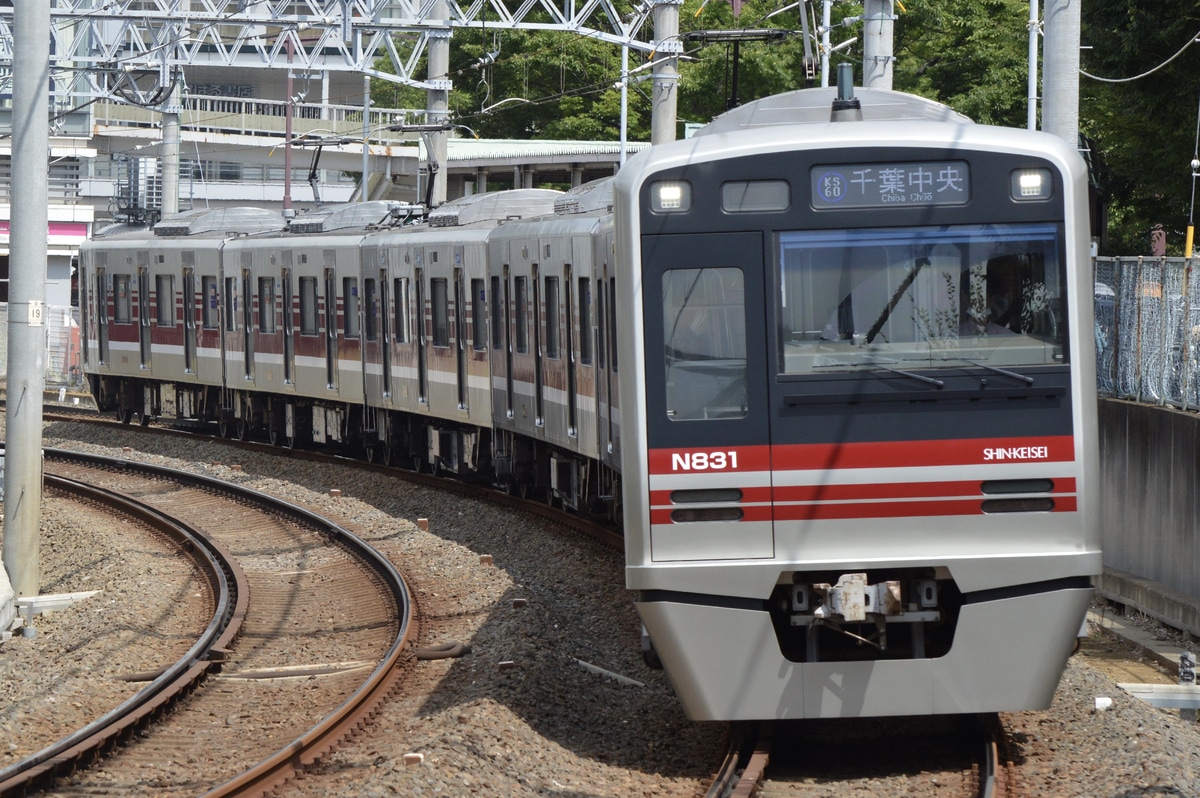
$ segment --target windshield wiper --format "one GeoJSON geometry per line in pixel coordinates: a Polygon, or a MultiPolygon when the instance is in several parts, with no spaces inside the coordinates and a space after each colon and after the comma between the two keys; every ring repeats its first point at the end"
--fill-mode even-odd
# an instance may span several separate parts
{"type": "Polygon", "coordinates": [[[887,362],[895,363],[899,361],[883,361],[874,359],[863,358],[856,361],[849,361],[838,363],[823,364],[822,368],[829,368],[859,366],[873,366],[885,371],[913,379],[940,388],[944,387],[944,381],[933,378],[887,365],[887,362]]]}
{"type": "Polygon", "coordinates": [[[957,360],[979,368],[980,368],[1023,382],[1028,385],[1033,385],[1035,381],[1032,377],[1012,371],[976,361],[971,359],[962,357],[952,358],[944,357],[940,359],[944,361],[951,360],[957,360]]]}

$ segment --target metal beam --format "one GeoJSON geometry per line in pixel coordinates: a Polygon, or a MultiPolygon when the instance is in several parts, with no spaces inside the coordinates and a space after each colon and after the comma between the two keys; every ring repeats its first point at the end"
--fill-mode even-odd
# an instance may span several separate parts
{"type": "MultiPolygon", "coordinates": [[[[426,89],[437,89],[416,73],[431,38],[443,38],[455,28],[525,29],[573,32],[645,52],[653,51],[655,43],[638,39],[649,17],[649,10],[623,18],[611,0],[589,0],[579,4],[554,0],[525,0],[513,10],[502,0],[475,0],[468,4],[447,0],[444,12],[435,3],[412,0],[97,0],[59,0],[51,10],[52,66],[97,73],[96,91],[101,94],[125,72],[155,70],[168,74],[172,68],[199,65],[234,67],[284,67],[290,42],[295,69],[351,72],[426,89]],[[391,71],[375,68],[379,59],[389,64],[391,71]]],[[[13,9],[0,7],[0,92],[8,90],[13,40],[13,9]]]]}

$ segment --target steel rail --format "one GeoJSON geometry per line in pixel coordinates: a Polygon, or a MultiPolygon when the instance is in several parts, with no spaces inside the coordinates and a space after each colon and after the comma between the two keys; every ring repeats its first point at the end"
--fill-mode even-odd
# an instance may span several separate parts
{"type": "Polygon", "coordinates": [[[225,658],[229,646],[239,634],[248,603],[248,584],[244,575],[227,549],[201,531],[172,519],[135,499],[64,477],[47,474],[44,479],[53,487],[81,498],[94,501],[142,522],[171,539],[196,566],[208,584],[215,601],[215,611],[206,629],[183,656],[136,694],[93,722],[0,772],[0,795],[31,787],[98,752],[121,736],[149,721],[202,680],[225,658]]]}
{"type": "MultiPolygon", "coordinates": [[[[386,655],[356,692],[312,729],[285,746],[275,754],[227,782],[207,792],[207,796],[264,795],[294,777],[299,771],[320,759],[365,723],[391,691],[407,645],[416,634],[408,588],[401,574],[385,556],[349,530],[298,505],[238,485],[210,477],[156,465],[65,450],[46,449],[47,458],[109,468],[132,470],[230,495],[241,500],[267,505],[275,512],[328,533],[369,568],[395,602],[397,613],[397,634],[386,655]]],[[[119,734],[154,717],[170,700],[204,677],[209,670],[222,661],[237,632],[217,636],[207,658],[197,655],[187,656],[142,691],[103,718],[112,730],[99,737],[85,733],[101,724],[99,720],[56,745],[29,758],[41,760],[24,766],[24,781],[0,781],[0,794],[7,794],[11,788],[30,785],[100,750],[119,734]],[[151,693],[181,668],[193,680],[151,706],[132,706],[139,697],[152,698],[151,693]]],[[[249,592],[243,579],[230,616],[239,625],[245,616],[249,592]]],[[[224,548],[201,532],[192,530],[196,536],[195,549],[224,548]]],[[[125,496],[136,509],[131,514],[144,513],[146,517],[165,518],[159,512],[125,496]]],[[[24,764],[18,763],[0,774],[2,776],[24,764]]],[[[241,574],[234,564],[229,573],[241,574]]],[[[225,552],[228,562],[234,559],[225,552]]]]}

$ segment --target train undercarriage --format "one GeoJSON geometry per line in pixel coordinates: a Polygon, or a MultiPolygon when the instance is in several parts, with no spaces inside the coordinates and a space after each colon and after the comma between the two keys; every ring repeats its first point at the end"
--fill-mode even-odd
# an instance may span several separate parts
{"type": "Polygon", "coordinates": [[[506,491],[610,522],[621,520],[619,473],[610,468],[550,444],[505,431],[496,431],[400,412],[341,402],[326,402],[208,386],[93,374],[88,377],[92,393],[101,412],[114,412],[124,424],[136,418],[143,427],[155,419],[182,424],[215,424],[221,437],[244,440],[259,436],[278,446],[334,445],[371,462],[486,482],[506,491]]]}

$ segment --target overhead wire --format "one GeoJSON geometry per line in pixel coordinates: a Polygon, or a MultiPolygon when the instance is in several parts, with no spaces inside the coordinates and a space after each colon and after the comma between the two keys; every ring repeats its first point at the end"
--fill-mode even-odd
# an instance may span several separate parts
{"type": "Polygon", "coordinates": [[[1140,74],[1125,78],[1107,78],[1091,74],[1083,69],[1079,70],[1080,74],[1091,79],[1104,83],[1115,84],[1128,83],[1145,78],[1159,71],[1180,57],[1183,53],[1200,40],[1200,31],[1196,31],[1182,47],[1171,56],[1156,66],[1140,74]]]}

